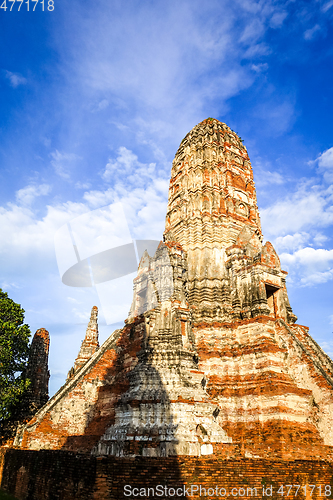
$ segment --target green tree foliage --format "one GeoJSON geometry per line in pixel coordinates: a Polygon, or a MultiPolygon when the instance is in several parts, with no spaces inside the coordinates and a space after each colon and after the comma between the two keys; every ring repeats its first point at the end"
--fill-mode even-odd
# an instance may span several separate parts
{"type": "Polygon", "coordinates": [[[17,413],[19,405],[29,386],[29,381],[25,379],[24,373],[27,363],[29,351],[29,346],[30,330],[28,325],[24,324],[24,311],[21,306],[8,297],[8,295],[0,289],[0,429],[5,422],[15,417],[17,413]]]}

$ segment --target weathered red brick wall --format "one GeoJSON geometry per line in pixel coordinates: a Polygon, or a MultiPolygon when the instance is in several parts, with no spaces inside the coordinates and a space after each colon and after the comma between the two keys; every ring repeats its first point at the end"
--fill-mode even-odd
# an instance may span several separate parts
{"type": "Polygon", "coordinates": [[[1,487],[14,495],[20,500],[77,500],[117,500],[129,498],[203,498],[212,499],[228,497],[279,499],[285,498],[287,491],[286,485],[293,485],[288,498],[308,499],[332,498],[333,484],[333,464],[327,461],[317,461],[301,460],[294,461],[260,460],[242,458],[235,460],[199,458],[194,457],[156,458],[119,458],[113,457],[97,458],[84,454],[76,454],[66,451],[47,450],[39,451],[2,449],[2,456],[4,464],[1,487]],[[312,496],[311,488],[307,486],[307,496],[305,489],[306,485],[315,485],[312,496]],[[279,488],[284,485],[284,495],[278,493],[279,488]],[[296,485],[301,485],[296,496],[296,485]]]}

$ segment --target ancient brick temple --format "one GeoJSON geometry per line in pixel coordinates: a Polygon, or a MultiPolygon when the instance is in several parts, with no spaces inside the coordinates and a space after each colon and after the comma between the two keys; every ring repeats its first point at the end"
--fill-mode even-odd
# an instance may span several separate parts
{"type": "Polygon", "coordinates": [[[153,257],[144,252],[134,284],[133,303],[124,327],[114,332],[100,348],[98,343],[97,308],[93,308],[85,340],[65,384],[17,434],[15,444],[22,449],[39,450],[45,449],[90,452],[94,455],[160,457],[183,455],[238,458],[322,459],[333,458],[333,363],[310,336],[307,327],[296,324],[286,290],[286,272],[281,269],[279,258],[271,244],[263,241],[252,170],[247,151],[239,137],[225,124],[210,118],[193,128],[182,141],[173,162],[164,237],[153,257]]]}

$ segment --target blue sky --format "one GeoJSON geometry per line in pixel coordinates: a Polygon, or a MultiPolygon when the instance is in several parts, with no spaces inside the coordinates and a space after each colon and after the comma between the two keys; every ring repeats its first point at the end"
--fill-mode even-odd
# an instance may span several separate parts
{"type": "MultiPolygon", "coordinates": [[[[26,320],[33,331],[44,326],[51,334],[51,394],[61,385],[78,352],[92,305],[100,305],[96,289],[67,287],[60,281],[53,238],[57,230],[73,218],[116,202],[123,203],[132,237],[160,239],[163,232],[171,163],[180,141],[193,126],[207,117],[214,117],[226,123],[243,138],[253,166],[264,236],[277,248],[284,269],[289,272],[288,289],[291,304],[301,323],[310,326],[310,334],[333,356],[333,187],[332,87],[333,49],[333,1],[209,1],[116,1],[54,0],[54,11],[49,11],[38,3],[34,12],[24,3],[18,13],[19,2],[0,10],[1,61],[0,66],[0,286],[26,310],[26,320]]],[[[107,324],[100,310],[100,338],[104,341],[117,325],[107,324]]],[[[97,231],[103,233],[103,217],[97,231]]]]}

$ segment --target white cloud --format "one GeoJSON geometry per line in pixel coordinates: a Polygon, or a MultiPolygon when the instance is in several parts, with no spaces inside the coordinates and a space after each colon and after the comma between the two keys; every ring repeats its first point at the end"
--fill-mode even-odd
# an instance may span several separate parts
{"type": "MultiPolygon", "coordinates": [[[[33,207],[32,203],[36,196],[41,196],[49,193],[50,187],[45,184],[28,186],[16,192],[17,204],[12,203],[5,207],[0,207],[0,226],[2,230],[2,237],[0,241],[0,259],[6,262],[8,273],[13,272],[13,277],[20,274],[24,268],[26,273],[41,272],[43,266],[55,265],[54,242],[54,235],[59,228],[71,220],[96,208],[103,207],[111,203],[119,202],[123,204],[133,238],[142,239],[161,239],[164,227],[169,183],[169,179],[157,176],[155,170],[155,164],[146,164],[139,161],[138,157],[126,148],[120,148],[118,155],[115,160],[110,160],[106,170],[108,176],[114,175],[114,185],[104,190],[92,190],[84,193],[82,202],[69,202],[47,206],[45,215],[41,217],[33,207]]],[[[103,238],[103,226],[108,227],[108,216],[100,217],[97,225],[92,228],[95,232],[90,235],[92,240],[96,232],[103,238]]]]}
{"type": "Polygon", "coordinates": [[[280,28],[282,25],[288,14],[286,11],[281,11],[273,14],[273,15],[271,18],[269,23],[270,27],[275,28],[280,28]]]}
{"type": "Polygon", "coordinates": [[[83,323],[84,325],[88,323],[90,316],[90,311],[87,310],[83,312],[81,308],[79,309],[75,307],[72,308],[72,313],[75,319],[83,323]]]}
{"type": "Polygon", "coordinates": [[[333,0],[331,0],[329,1],[323,5],[321,9],[323,12],[327,12],[333,5],[333,0]]]}
{"type": "Polygon", "coordinates": [[[14,276],[21,275],[22,269],[27,273],[40,273],[44,266],[48,266],[51,261],[55,264],[54,247],[54,234],[58,228],[72,218],[89,210],[81,203],[74,203],[68,202],[61,205],[52,206],[48,206],[46,215],[42,218],[38,218],[34,211],[26,206],[22,205],[11,204],[7,207],[0,207],[0,225],[2,232],[2,237],[0,240],[0,257],[3,262],[6,262],[6,272],[10,273],[14,276]]]}
{"type": "Polygon", "coordinates": [[[282,253],[280,257],[282,264],[292,270],[293,275],[298,274],[300,283],[304,286],[309,286],[327,282],[328,281],[333,279],[333,270],[332,266],[333,258],[333,250],[321,249],[315,249],[311,247],[306,247],[298,250],[291,254],[286,253],[282,253]]]}
{"type": "Polygon", "coordinates": [[[100,101],[97,108],[99,109],[97,110],[102,110],[107,108],[109,105],[109,101],[106,99],[102,99],[104,100],[100,101]]]}
{"type": "Polygon", "coordinates": [[[36,197],[40,196],[44,196],[50,193],[51,189],[50,185],[44,184],[40,184],[42,185],[30,185],[17,191],[16,194],[16,198],[17,202],[25,205],[29,205],[33,202],[36,197]]]}
{"type": "Polygon", "coordinates": [[[2,290],[6,290],[17,289],[21,287],[14,282],[12,282],[2,281],[0,287],[2,290]]]}
{"type": "Polygon", "coordinates": [[[243,43],[246,42],[255,42],[262,37],[266,29],[262,20],[258,15],[258,17],[254,17],[245,27],[241,36],[239,40],[243,43]]]}
{"type": "Polygon", "coordinates": [[[255,175],[256,183],[257,187],[261,187],[269,185],[275,185],[275,184],[279,185],[283,184],[286,180],[285,179],[279,172],[273,172],[261,166],[255,168],[255,175]]]}
{"type": "Polygon", "coordinates": [[[268,64],[266,63],[260,63],[256,64],[252,64],[251,66],[251,69],[257,73],[260,73],[266,71],[268,68],[268,64]]]}
{"type": "Polygon", "coordinates": [[[305,232],[300,233],[296,233],[291,235],[289,234],[285,236],[277,237],[275,240],[275,245],[274,245],[279,252],[283,250],[291,250],[295,251],[303,247],[305,243],[307,243],[310,238],[309,234],[305,232]]]}
{"type": "Polygon", "coordinates": [[[326,188],[322,185],[314,183],[319,180],[315,178],[301,181],[296,192],[260,211],[264,235],[272,241],[280,255],[282,265],[289,273],[289,280],[302,286],[310,286],[332,280],[333,276],[333,250],[326,247],[330,241],[330,228],[333,223],[333,201],[331,187],[326,188]]]}
{"type": "Polygon", "coordinates": [[[319,24],[317,24],[310,29],[309,29],[304,32],[304,39],[307,40],[311,40],[315,35],[321,29],[319,24]]]}
{"type": "Polygon", "coordinates": [[[82,303],[75,298],[68,296],[67,299],[68,302],[76,304],[79,304],[82,303]]]}
{"type": "Polygon", "coordinates": [[[311,247],[306,247],[296,251],[295,253],[291,254],[282,253],[280,258],[289,263],[303,265],[309,268],[314,270],[319,268],[324,269],[329,266],[330,261],[333,261],[333,250],[321,249],[315,249],[311,247]]]}
{"type": "Polygon", "coordinates": [[[273,205],[267,208],[261,210],[261,218],[265,233],[268,237],[272,236],[285,235],[303,230],[307,230],[312,227],[323,227],[328,226],[333,223],[333,208],[330,203],[329,190],[320,189],[318,186],[312,186],[308,183],[299,187],[298,191],[292,196],[277,202],[273,205]]]}
{"type": "Polygon", "coordinates": [[[74,0],[67,14],[67,21],[64,37],[58,38],[60,52],[70,67],[75,81],[81,82],[85,92],[89,92],[94,103],[99,96],[99,107],[115,101],[115,97],[131,109],[135,109],[134,114],[150,119],[158,114],[168,125],[172,119],[174,127],[184,123],[187,132],[189,123],[195,123],[206,116],[207,105],[218,96],[218,112],[223,109],[225,101],[253,83],[251,66],[244,66],[244,57],[252,57],[251,64],[265,64],[261,58],[270,51],[264,40],[268,27],[280,27],[287,14],[272,2],[239,2],[213,1],[204,5],[198,1],[174,3],[137,4],[134,15],[130,6],[115,12],[112,2],[91,10],[88,23],[85,10],[80,2],[74,0]],[[75,15],[75,24],[71,19],[75,15]],[[215,71],[218,66],[222,71],[215,71]],[[146,23],[149,18],[149,29],[146,23]]]}
{"type": "Polygon", "coordinates": [[[322,272],[316,272],[304,277],[301,279],[301,283],[305,286],[310,286],[324,283],[333,279],[333,269],[328,270],[330,271],[322,272]]]}
{"type": "Polygon", "coordinates": [[[49,154],[52,158],[51,163],[57,175],[66,180],[70,180],[70,171],[72,166],[76,161],[81,159],[81,157],[75,154],[71,153],[62,153],[57,150],[49,154]]]}
{"type": "Polygon", "coordinates": [[[321,233],[318,233],[313,236],[313,242],[315,246],[323,246],[324,243],[327,242],[329,238],[325,235],[321,233]]]}
{"type": "Polygon", "coordinates": [[[154,178],[156,163],[145,164],[138,161],[138,157],[131,151],[125,147],[120,147],[118,151],[118,156],[115,160],[109,159],[102,176],[106,181],[115,183],[121,179],[126,179],[126,183],[130,183],[133,187],[138,186],[142,186],[148,179],[152,179],[154,178]]]}
{"type": "Polygon", "coordinates": [[[8,80],[9,80],[12,87],[16,88],[20,85],[24,85],[27,83],[27,79],[22,76],[18,73],[14,73],[7,70],[5,70],[5,75],[8,80]]]}
{"type": "Polygon", "coordinates": [[[75,183],[75,188],[80,189],[89,189],[91,186],[92,185],[88,182],[83,182],[79,181],[75,183]]]}
{"type": "Polygon", "coordinates": [[[324,177],[324,179],[328,182],[333,182],[333,147],[332,147],[320,154],[317,159],[318,167],[319,172],[323,173],[324,177]]]}
{"type": "Polygon", "coordinates": [[[83,197],[86,202],[90,208],[96,208],[101,207],[118,200],[114,189],[110,188],[102,191],[97,190],[93,190],[85,192],[83,197]]]}
{"type": "Polygon", "coordinates": [[[128,191],[125,186],[118,184],[115,189],[110,189],[106,191],[93,191],[85,193],[84,197],[92,208],[100,207],[108,203],[121,202],[125,210],[126,218],[130,228],[132,236],[139,239],[162,239],[162,235],[164,230],[168,190],[168,182],[161,179],[151,183],[147,188],[138,188],[128,191]]]}
{"type": "Polygon", "coordinates": [[[244,58],[249,59],[254,59],[252,58],[268,55],[272,52],[270,48],[266,43],[262,42],[261,43],[253,44],[246,50],[243,56],[244,58]]]}

